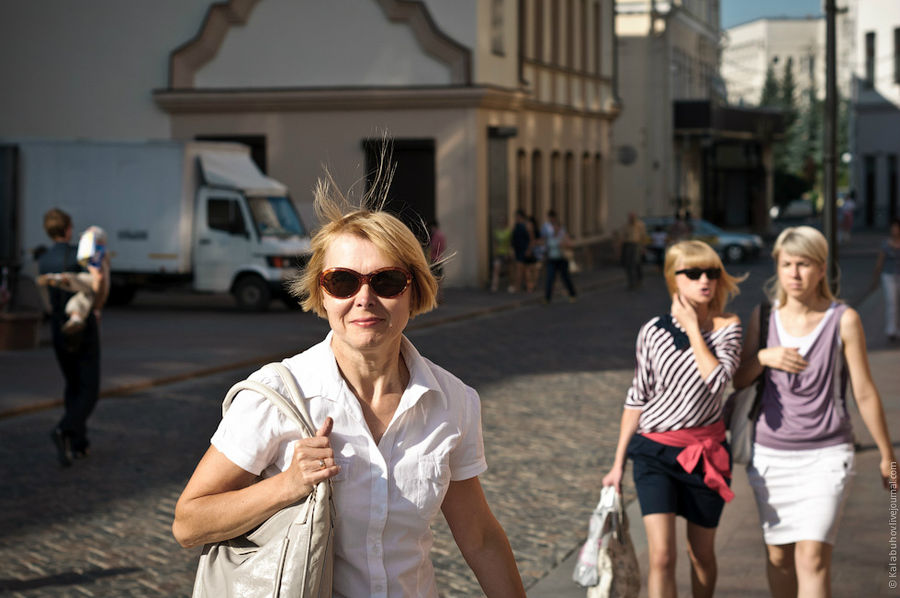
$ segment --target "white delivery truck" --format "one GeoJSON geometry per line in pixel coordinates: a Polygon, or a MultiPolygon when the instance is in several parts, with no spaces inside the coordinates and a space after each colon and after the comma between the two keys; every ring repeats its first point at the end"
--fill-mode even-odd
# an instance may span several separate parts
{"type": "MultiPolygon", "coordinates": [[[[111,302],[127,303],[138,289],[181,285],[200,292],[232,292],[240,309],[265,310],[273,297],[287,298],[283,284],[308,258],[309,236],[283,184],[262,174],[251,158],[248,148],[240,144],[172,141],[119,142],[43,140],[0,142],[17,147],[20,243],[22,253],[32,252],[37,246],[50,244],[41,224],[45,211],[56,206],[73,216],[76,235],[92,224],[102,227],[107,233],[112,272],[111,302]]],[[[23,255],[21,264],[31,257],[23,255]]]]}

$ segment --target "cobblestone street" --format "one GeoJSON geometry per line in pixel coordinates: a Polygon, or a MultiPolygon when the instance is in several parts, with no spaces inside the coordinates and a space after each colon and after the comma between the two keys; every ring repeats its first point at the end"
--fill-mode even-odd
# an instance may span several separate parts
{"type": "MultiPolygon", "coordinates": [[[[642,290],[626,293],[617,280],[584,293],[575,304],[559,300],[548,307],[529,302],[515,309],[409,331],[408,336],[424,355],[453,372],[481,392],[488,471],[481,477],[490,503],[508,534],[527,589],[579,545],[603,475],[612,460],[624,394],[632,375],[634,338],[641,322],[668,309],[664,284],[650,267],[642,290]]],[[[0,592],[15,596],[189,596],[199,550],[182,550],[169,533],[174,503],[218,423],[221,398],[230,385],[256,368],[249,366],[102,400],[91,420],[93,453],[67,470],[58,469],[48,436],[59,411],[47,410],[0,419],[0,458],[4,467],[0,507],[0,592]]],[[[477,596],[481,593],[442,521],[436,527],[435,563],[439,588],[443,596],[477,596]]],[[[734,309],[744,318],[759,297],[757,291],[770,266],[762,261],[746,268],[753,273],[734,309]]],[[[58,376],[54,363],[47,363],[46,376],[58,376]]],[[[626,476],[626,500],[631,499],[630,476],[626,476]]]]}

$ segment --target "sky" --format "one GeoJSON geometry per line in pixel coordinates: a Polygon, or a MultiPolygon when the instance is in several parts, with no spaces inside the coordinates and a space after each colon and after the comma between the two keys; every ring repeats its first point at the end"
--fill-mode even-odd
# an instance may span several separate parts
{"type": "Polygon", "coordinates": [[[721,14],[721,27],[727,28],[760,18],[769,17],[802,17],[810,15],[817,16],[823,15],[822,0],[721,0],[720,8],[721,14]]]}

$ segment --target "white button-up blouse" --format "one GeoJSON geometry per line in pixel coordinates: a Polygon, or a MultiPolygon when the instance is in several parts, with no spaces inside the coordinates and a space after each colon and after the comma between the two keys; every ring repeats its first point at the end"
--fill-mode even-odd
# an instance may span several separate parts
{"type": "MultiPolygon", "coordinates": [[[[422,357],[404,336],[401,351],[411,377],[397,409],[377,446],[365,421],[359,402],[340,375],[331,347],[331,333],[324,341],[282,363],[295,375],[313,421],[318,428],[328,415],[335,420],[330,442],[342,471],[333,480],[336,512],[335,533],[334,597],[437,597],[437,592],[429,552],[433,543],[430,524],[437,515],[450,482],[472,478],[486,470],[480,415],[480,402],[476,391],[448,372],[422,357]]],[[[268,478],[288,468],[292,454],[292,442],[300,436],[295,426],[261,395],[250,391],[239,392],[210,442],[231,461],[248,472],[268,478]]],[[[259,370],[249,377],[289,395],[278,382],[259,370]]]]}

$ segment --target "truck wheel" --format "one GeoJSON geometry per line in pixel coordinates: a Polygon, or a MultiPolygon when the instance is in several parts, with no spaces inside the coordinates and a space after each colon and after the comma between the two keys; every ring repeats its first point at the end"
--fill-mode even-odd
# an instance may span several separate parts
{"type": "Polygon", "coordinates": [[[238,280],[234,287],[232,292],[239,308],[245,311],[267,311],[271,298],[271,294],[268,285],[261,277],[253,275],[248,275],[238,280]]]}
{"type": "Polygon", "coordinates": [[[129,304],[134,299],[137,289],[134,285],[112,285],[106,302],[110,305],[121,306],[129,304]]]}

